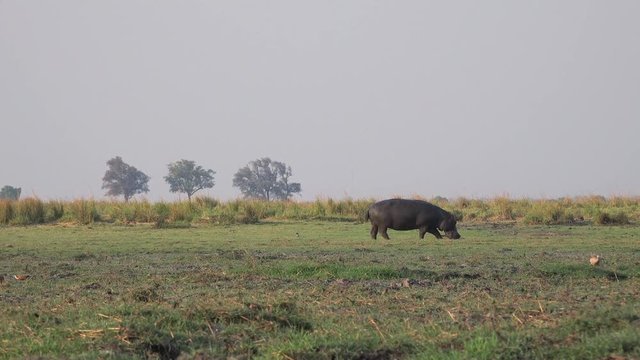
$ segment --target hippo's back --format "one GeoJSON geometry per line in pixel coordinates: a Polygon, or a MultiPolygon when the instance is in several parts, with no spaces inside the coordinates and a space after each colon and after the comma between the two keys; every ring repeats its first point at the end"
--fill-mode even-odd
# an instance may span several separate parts
{"type": "Polygon", "coordinates": [[[427,202],[419,200],[393,199],[389,199],[378,202],[372,205],[368,211],[368,216],[373,224],[399,230],[402,229],[414,229],[424,225],[424,222],[439,217],[439,208],[436,206],[427,202]]]}

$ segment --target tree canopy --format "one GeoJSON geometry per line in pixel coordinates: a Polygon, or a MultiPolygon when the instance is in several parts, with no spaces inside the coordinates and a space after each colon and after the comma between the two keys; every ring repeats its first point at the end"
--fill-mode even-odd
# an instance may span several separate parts
{"type": "Polygon", "coordinates": [[[214,185],[214,177],[215,171],[210,169],[206,170],[200,166],[196,166],[195,161],[183,160],[168,164],[169,174],[163,178],[170,186],[170,192],[177,192],[186,193],[190,202],[193,194],[200,190],[207,188],[212,188],[214,185]]]}
{"type": "Polygon", "coordinates": [[[124,196],[125,203],[132,197],[137,194],[145,193],[149,191],[148,185],[149,177],[142,172],[124,162],[120,156],[118,156],[107,161],[108,170],[104,173],[102,189],[107,189],[106,196],[124,196]]]}
{"type": "Polygon", "coordinates": [[[16,188],[12,186],[6,185],[0,191],[0,199],[13,200],[18,200],[20,197],[21,192],[21,188],[16,188]]]}
{"type": "Polygon", "coordinates": [[[233,186],[238,187],[245,197],[263,199],[268,201],[273,199],[286,200],[295,194],[301,192],[301,187],[300,183],[288,182],[292,174],[291,167],[282,162],[274,161],[266,157],[249,162],[247,166],[240,168],[233,178],[233,186]]]}

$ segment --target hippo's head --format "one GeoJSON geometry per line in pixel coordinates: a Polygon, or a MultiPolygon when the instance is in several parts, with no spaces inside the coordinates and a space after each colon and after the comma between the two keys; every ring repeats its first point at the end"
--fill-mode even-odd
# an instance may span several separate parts
{"type": "Polygon", "coordinates": [[[447,213],[444,219],[440,224],[438,228],[445,233],[445,236],[451,239],[458,239],[461,237],[457,230],[456,225],[456,221],[455,217],[451,214],[447,213]]]}

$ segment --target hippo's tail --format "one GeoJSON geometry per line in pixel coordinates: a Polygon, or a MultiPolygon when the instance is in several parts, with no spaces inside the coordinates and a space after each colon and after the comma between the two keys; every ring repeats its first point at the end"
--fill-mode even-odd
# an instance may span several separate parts
{"type": "Polygon", "coordinates": [[[368,208],[365,214],[365,221],[369,221],[370,219],[369,210],[368,208]]]}

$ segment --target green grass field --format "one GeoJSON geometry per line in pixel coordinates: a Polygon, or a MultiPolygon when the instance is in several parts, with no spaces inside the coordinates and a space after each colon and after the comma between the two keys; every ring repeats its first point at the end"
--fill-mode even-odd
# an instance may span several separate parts
{"type": "Polygon", "coordinates": [[[390,232],[391,240],[370,240],[368,224],[345,222],[308,222],[263,222],[259,224],[222,226],[202,225],[181,229],[156,229],[149,225],[123,226],[95,224],[91,226],[56,225],[0,228],[0,274],[5,274],[0,289],[0,358],[54,358],[265,359],[605,359],[640,358],[640,226],[582,226],[460,225],[461,240],[418,239],[417,232],[390,232]],[[598,268],[589,265],[590,254],[602,254],[604,261],[598,268]],[[13,279],[15,273],[31,275],[25,282],[13,279]]]}

